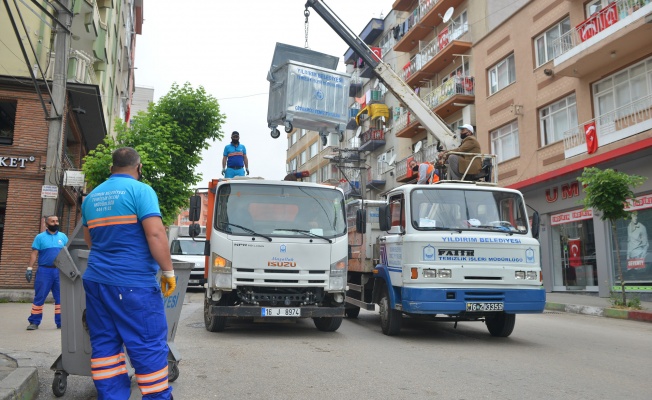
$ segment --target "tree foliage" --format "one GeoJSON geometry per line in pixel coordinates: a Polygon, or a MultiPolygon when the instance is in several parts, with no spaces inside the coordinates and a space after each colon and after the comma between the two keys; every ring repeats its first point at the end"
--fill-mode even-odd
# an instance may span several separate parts
{"type": "Polygon", "coordinates": [[[611,169],[601,170],[592,166],[592,168],[585,168],[578,180],[584,187],[585,196],[582,202],[585,209],[592,208],[601,213],[601,220],[610,220],[611,226],[616,248],[618,273],[621,286],[623,304],[627,304],[620,255],[619,243],[616,226],[616,221],[621,218],[626,220],[630,218],[630,213],[625,210],[626,202],[629,199],[634,198],[633,188],[643,183],[648,178],[636,175],[631,175],[611,169]]]}
{"type": "Polygon", "coordinates": [[[149,184],[158,195],[164,225],[172,224],[180,209],[187,206],[189,197],[192,193],[191,188],[201,181],[201,175],[195,172],[196,167],[201,163],[201,150],[208,149],[211,141],[222,139],[223,133],[221,129],[225,119],[215,98],[205,92],[203,87],[194,90],[188,82],[181,87],[176,84],[172,85],[171,90],[156,103],[151,103],[147,112],[140,112],[132,118],[130,127],[121,121],[116,122],[116,138],[108,137],[85,157],[83,169],[91,189],[109,178],[112,161],[111,154],[117,148],[126,146],[132,147],[139,152],[143,166],[143,181],[149,184]]]}

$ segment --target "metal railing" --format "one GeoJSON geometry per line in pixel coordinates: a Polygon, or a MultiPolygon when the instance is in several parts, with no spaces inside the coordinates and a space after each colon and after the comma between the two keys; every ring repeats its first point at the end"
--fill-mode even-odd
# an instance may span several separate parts
{"type": "Polygon", "coordinates": [[[372,140],[385,140],[385,135],[383,129],[373,128],[371,128],[366,131],[365,131],[360,139],[360,146],[361,146],[368,142],[372,140]]]}
{"type": "Polygon", "coordinates": [[[456,95],[467,95],[474,96],[474,78],[470,76],[455,76],[436,88],[426,95],[424,96],[423,100],[431,109],[436,107],[456,95]]]}
{"type": "MultiPolygon", "coordinates": [[[[551,43],[553,53],[552,58],[558,57],[606,29],[621,22],[622,20],[641,8],[651,3],[652,0],[617,0],[595,13],[587,19],[558,38],[551,43]]],[[[641,13],[641,17],[645,16],[641,13]]]]}
{"type": "MultiPolygon", "coordinates": [[[[566,152],[586,144],[585,127],[595,126],[598,144],[600,146],[608,144],[626,137],[632,136],[639,133],[644,130],[649,129],[652,124],[652,95],[648,95],[626,105],[587,121],[580,125],[572,128],[564,133],[564,148],[566,152]]],[[[576,154],[587,152],[586,147],[576,154]]]]}

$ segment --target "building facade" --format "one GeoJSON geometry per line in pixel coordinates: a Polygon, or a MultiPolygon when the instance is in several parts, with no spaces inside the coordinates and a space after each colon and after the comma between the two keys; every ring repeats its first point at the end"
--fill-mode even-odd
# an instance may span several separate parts
{"type": "Polygon", "coordinates": [[[128,119],[134,85],[133,64],[135,37],[142,29],[142,0],[108,1],[83,0],[74,2],[57,2],[56,7],[70,3],[72,20],[67,58],[56,58],[55,35],[51,27],[56,25],[52,17],[57,13],[52,2],[40,8],[30,3],[7,4],[0,7],[0,162],[0,277],[3,288],[18,288],[31,286],[24,278],[34,236],[44,229],[45,201],[54,201],[54,213],[59,217],[61,231],[70,235],[81,219],[80,206],[84,188],[81,167],[84,156],[102,142],[105,136],[113,131],[115,118],[128,119]],[[65,103],[57,113],[61,121],[62,131],[53,139],[48,136],[52,109],[51,95],[56,59],[67,63],[65,103]],[[47,178],[52,170],[54,179],[47,178]]]}
{"type": "MultiPolygon", "coordinates": [[[[499,185],[522,190],[528,204],[542,215],[541,245],[544,285],[548,291],[585,291],[606,297],[619,288],[619,259],[628,291],[652,294],[652,257],[648,257],[647,229],[652,227],[652,178],[639,187],[627,208],[636,214],[633,221],[618,221],[614,238],[611,225],[596,212],[582,209],[583,189],[577,180],[585,167],[609,168],[650,178],[652,170],[646,162],[652,151],[652,5],[649,0],[612,0],[566,1],[561,0],[476,2],[456,0],[434,1],[396,0],[389,15],[382,20],[372,19],[360,35],[454,131],[462,124],[473,124],[483,152],[497,155],[499,185]]],[[[350,50],[344,55],[352,80],[351,111],[345,142],[322,150],[315,159],[300,156],[310,145],[288,140],[288,171],[308,169],[316,181],[340,182],[353,195],[375,200],[395,186],[416,180],[406,166],[410,159],[434,161],[437,155],[435,138],[427,132],[350,50]]],[[[316,134],[310,133],[305,141],[313,140],[316,134]]]]}

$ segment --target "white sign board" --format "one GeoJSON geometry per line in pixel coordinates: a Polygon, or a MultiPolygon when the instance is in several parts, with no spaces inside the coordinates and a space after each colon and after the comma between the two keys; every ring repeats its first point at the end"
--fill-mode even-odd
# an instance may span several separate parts
{"type": "Polygon", "coordinates": [[[41,198],[46,198],[57,199],[58,197],[58,187],[55,185],[43,185],[42,187],[41,198]]]}
{"type": "Polygon", "coordinates": [[[85,176],[83,172],[79,171],[73,171],[69,170],[65,171],[64,178],[64,186],[71,186],[80,187],[84,186],[84,182],[85,176]]]}

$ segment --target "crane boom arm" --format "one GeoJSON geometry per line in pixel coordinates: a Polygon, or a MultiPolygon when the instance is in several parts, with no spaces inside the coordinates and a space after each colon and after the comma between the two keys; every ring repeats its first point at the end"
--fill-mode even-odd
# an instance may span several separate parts
{"type": "Polygon", "coordinates": [[[377,56],[362,39],[358,36],[321,0],[307,0],[305,5],[306,9],[310,7],[318,13],[324,20],[365,62],[385,85],[390,92],[411,111],[416,119],[445,149],[449,150],[458,147],[459,143],[455,134],[451,132],[447,124],[425,104],[421,98],[400,78],[397,73],[377,56]]]}

